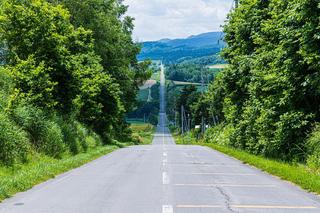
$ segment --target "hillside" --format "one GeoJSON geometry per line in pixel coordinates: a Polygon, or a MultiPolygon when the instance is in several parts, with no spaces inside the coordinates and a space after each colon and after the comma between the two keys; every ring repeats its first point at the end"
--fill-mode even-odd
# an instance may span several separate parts
{"type": "Polygon", "coordinates": [[[183,39],[163,39],[158,41],[154,41],[146,42],[142,43],[142,50],[138,58],[140,60],[148,59],[157,60],[162,60],[167,63],[174,63],[179,61],[188,60],[196,58],[206,57],[215,55],[220,52],[223,47],[225,47],[225,44],[223,40],[223,32],[210,32],[202,34],[191,36],[187,38],[183,39]]]}

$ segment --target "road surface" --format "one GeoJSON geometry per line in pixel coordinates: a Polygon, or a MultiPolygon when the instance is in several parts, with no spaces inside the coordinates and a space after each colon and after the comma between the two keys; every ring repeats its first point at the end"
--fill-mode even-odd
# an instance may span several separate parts
{"type": "Polygon", "coordinates": [[[235,212],[252,213],[256,212],[263,213],[320,213],[320,201],[316,196],[305,192],[294,186],[262,172],[225,155],[207,148],[198,146],[176,146],[166,125],[166,119],[164,97],[164,77],[162,72],[161,99],[160,121],[152,145],[146,146],[135,146],[122,149],[114,152],[77,169],[73,170],[45,183],[41,184],[26,192],[18,194],[14,197],[0,204],[0,213],[213,213],[226,213],[235,212]]]}

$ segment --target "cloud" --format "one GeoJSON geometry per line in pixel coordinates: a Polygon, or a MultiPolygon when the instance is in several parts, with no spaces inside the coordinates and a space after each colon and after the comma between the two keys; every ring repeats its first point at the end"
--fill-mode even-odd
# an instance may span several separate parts
{"type": "Polygon", "coordinates": [[[221,31],[221,26],[224,22],[228,13],[232,6],[233,0],[125,0],[124,3],[129,5],[128,14],[129,15],[135,18],[135,25],[134,36],[138,41],[156,40],[164,38],[180,38],[198,34],[205,32],[216,31],[221,31]]]}

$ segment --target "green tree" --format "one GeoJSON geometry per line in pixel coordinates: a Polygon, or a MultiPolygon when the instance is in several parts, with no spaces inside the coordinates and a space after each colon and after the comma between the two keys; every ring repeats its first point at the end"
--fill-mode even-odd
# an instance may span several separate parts
{"type": "Polygon", "coordinates": [[[319,4],[316,0],[291,1],[271,0],[267,1],[251,0],[243,0],[238,8],[231,13],[224,29],[228,45],[223,54],[230,66],[219,75],[219,80],[214,83],[207,96],[212,105],[215,112],[223,114],[227,124],[231,124],[235,128],[230,140],[231,145],[249,150],[254,153],[261,153],[269,156],[287,159],[304,159],[306,148],[305,139],[308,132],[319,117],[319,67],[319,36],[315,36],[319,27],[318,17],[320,13],[319,4]]]}
{"type": "Polygon", "coordinates": [[[131,111],[136,103],[136,96],[139,84],[150,77],[151,73],[147,69],[149,62],[145,63],[138,63],[136,58],[140,51],[140,46],[132,40],[133,20],[131,17],[125,16],[128,7],[123,5],[122,1],[114,0],[85,0],[81,1],[75,0],[61,0],[61,2],[70,10],[72,23],[77,27],[84,27],[92,31],[95,44],[95,52],[100,56],[102,60],[101,62],[104,69],[104,72],[110,74],[120,86],[120,89],[122,93],[120,97],[126,112],[131,111]]]}
{"type": "Polygon", "coordinates": [[[22,98],[34,105],[52,112],[57,110],[64,115],[68,116],[72,114],[76,114],[78,119],[102,135],[109,130],[112,123],[116,123],[116,118],[125,111],[120,99],[122,94],[116,80],[109,74],[104,71],[101,58],[95,54],[94,42],[92,32],[81,27],[76,28],[71,24],[69,12],[60,5],[55,5],[42,0],[29,0],[25,1],[9,0],[4,3],[3,14],[1,17],[1,40],[4,41],[8,49],[7,59],[8,65],[11,69],[16,86],[15,96],[13,101],[18,101],[22,98]]]}

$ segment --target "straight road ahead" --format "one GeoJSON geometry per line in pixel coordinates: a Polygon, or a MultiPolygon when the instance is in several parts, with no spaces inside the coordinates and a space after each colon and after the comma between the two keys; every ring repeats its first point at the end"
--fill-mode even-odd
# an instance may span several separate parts
{"type": "Polygon", "coordinates": [[[320,212],[320,200],[315,196],[305,192],[294,186],[257,170],[218,152],[199,146],[176,146],[166,125],[164,82],[164,76],[162,72],[161,99],[160,121],[152,145],[146,146],[137,146],[121,149],[77,169],[71,171],[45,183],[39,185],[28,191],[17,195],[0,204],[0,213],[209,213],[240,212],[249,213],[253,212],[272,213],[303,213],[308,212],[313,213],[320,212]]]}

